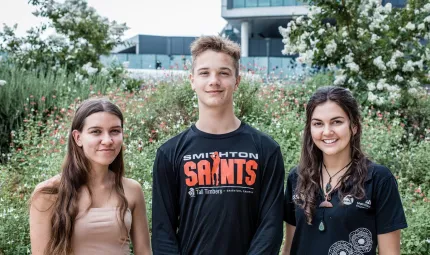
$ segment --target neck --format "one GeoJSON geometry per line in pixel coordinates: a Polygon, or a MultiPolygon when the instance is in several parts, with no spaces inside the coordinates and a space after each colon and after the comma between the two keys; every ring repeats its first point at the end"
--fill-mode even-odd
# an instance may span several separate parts
{"type": "MultiPolygon", "coordinates": [[[[331,175],[336,173],[346,166],[351,162],[351,157],[348,151],[348,154],[342,156],[338,155],[328,156],[330,155],[324,155],[323,159],[324,165],[325,165],[327,170],[331,175]]],[[[346,169],[345,167],[344,171],[346,169]]]]}
{"type": "Polygon", "coordinates": [[[237,129],[240,125],[240,120],[235,116],[233,111],[233,107],[220,108],[207,108],[199,107],[199,118],[196,123],[196,127],[200,130],[207,133],[214,134],[223,134],[231,132],[237,129]]]}
{"type": "Polygon", "coordinates": [[[109,170],[108,167],[109,166],[96,166],[93,164],[90,172],[89,179],[89,183],[88,185],[96,187],[100,187],[109,184],[110,176],[111,175],[109,170]]]}

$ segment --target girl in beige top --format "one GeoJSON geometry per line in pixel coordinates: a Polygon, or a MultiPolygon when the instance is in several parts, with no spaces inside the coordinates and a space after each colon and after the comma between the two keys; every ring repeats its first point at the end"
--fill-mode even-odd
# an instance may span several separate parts
{"type": "Polygon", "coordinates": [[[67,152],[63,165],[61,174],[41,183],[36,187],[31,200],[30,213],[30,229],[31,249],[33,255],[64,255],[69,254],[80,255],[89,254],[94,255],[101,254],[106,255],[113,254],[117,255],[130,254],[129,243],[133,243],[134,254],[151,254],[148,226],[144,197],[140,184],[132,179],[124,178],[123,147],[123,115],[117,106],[104,99],[90,99],[82,103],[75,114],[69,134],[67,152]]]}

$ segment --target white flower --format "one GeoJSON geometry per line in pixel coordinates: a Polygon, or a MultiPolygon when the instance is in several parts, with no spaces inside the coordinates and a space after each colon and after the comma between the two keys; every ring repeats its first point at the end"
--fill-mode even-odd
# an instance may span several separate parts
{"type": "Polygon", "coordinates": [[[376,83],[371,82],[367,84],[367,87],[369,91],[374,91],[376,89],[375,84],[376,83]]]}
{"type": "Polygon", "coordinates": [[[409,21],[405,28],[412,31],[415,30],[415,24],[414,24],[410,22],[409,21]]]}
{"type": "Polygon", "coordinates": [[[318,30],[318,34],[321,35],[325,32],[325,29],[321,28],[318,30]]]}
{"type": "Polygon", "coordinates": [[[407,83],[412,87],[416,87],[420,85],[420,83],[417,78],[413,77],[415,78],[411,78],[413,79],[407,83]]]}
{"type": "Polygon", "coordinates": [[[385,11],[385,13],[390,13],[392,10],[392,4],[391,3],[387,3],[384,7],[385,11]]]}
{"type": "Polygon", "coordinates": [[[397,68],[397,64],[394,58],[391,58],[389,62],[387,62],[386,66],[390,68],[392,70],[396,69],[397,68]]]}
{"type": "Polygon", "coordinates": [[[423,69],[423,60],[422,59],[419,61],[417,61],[412,64],[417,67],[421,70],[423,69]]]}
{"type": "Polygon", "coordinates": [[[420,30],[424,30],[425,29],[425,25],[426,24],[423,23],[419,24],[417,28],[420,30]]]}
{"type": "Polygon", "coordinates": [[[378,90],[383,90],[386,85],[386,79],[380,79],[377,84],[376,87],[378,90]]]}
{"type": "Polygon", "coordinates": [[[352,72],[359,72],[360,68],[359,67],[356,63],[352,62],[347,64],[346,63],[346,67],[350,69],[352,72]]]}
{"type": "Polygon", "coordinates": [[[345,62],[347,63],[351,63],[355,60],[353,58],[353,54],[351,51],[349,54],[344,57],[345,62]]]}
{"type": "MultiPolygon", "coordinates": [[[[430,244],[430,239],[427,239],[426,242],[430,244]]],[[[428,5],[430,5],[429,3],[428,5]]],[[[429,6],[429,8],[430,8],[430,7],[429,6]]]]}
{"type": "Polygon", "coordinates": [[[377,35],[376,34],[372,34],[371,38],[371,42],[374,43],[381,38],[377,35]]]}
{"type": "Polygon", "coordinates": [[[425,23],[430,23],[430,16],[428,16],[422,21],[425,23]]]}
{"type": "Polygon", "coordinates": [[[89,62],[83,66],[82,69],[87,72],[88,75],[92,75],[96,73],[98,70],[97,68],[93,68],[92,65],[92,64],[93,63],[89,62]]]}
{"type": "Polygon", "coordinates": [[[413,62],[410,60],[408,60],[405,64],[402,69],[403,72],[412,72],[414,71],[413,62]]]}
{"type": "Polygon", "coordinates": [[[379,68],[380,70],[385,71],[386,69],[385,63],[383,61],[381,56],[379,56],[373,60],[373,64],[379,68]]]}
{"type": "Polygon", "coordinates": [[[347,76],[345,75],[336,75],[336,77],[334,83],[335,86],[339,86],[344,84],[346,80],[347,76]]]}
{"type": "Polygon", "coordinates": [[[7,84],[8,83],[4,80],[0,80],[0,86],[3,86],[7,84]]]}
{"type": "Polygon", "coordinates": [[[301,16],[296,19],[296,23],[297,25],[301,25],[303,23],[304,17],[305,16],[301,16]]]}
{"type": "Polygon", "coordinates": [[[337,45],[334,40],[331,40],[326,46],[324,49],[325,54],[329,57],[333,55],[332,54],[336,51],[337,48],[337,45]]]}
{"type": "Polygon", "coordinates": [[[397,75],[396,74],[395,79],[397,82],[401,82],[405,79],[399,75],[397,75]]]}
{"type": "Polygon", "coordinates": [[[348,37],[348,32],[347,31],[343,31],[342,33],[342,37],[348,37]]]}
{"type": "Polygon", "coordinates": [[[409,88],[408,91],[410,94],[415,94],[419,91],[415,88],[409,88]]]}
{"type": "Polygon", "coordinates": [[[131,62],[128,61],[126,61],[122,63],[123,68],[126,69],[129,67],[129,63],[131,62]]]}
{"type": "Polygon", "coordinates": [[[383,97],[378,97],[378,98],[375,103],[378,105],[380,105],[384,104],[385,100],[383,97]]]}
{"type": "Polygon", "coordinates": [[[378,97],[371,92],[368,92],[368,101],[373,102],[375,101],[378,97]]]}

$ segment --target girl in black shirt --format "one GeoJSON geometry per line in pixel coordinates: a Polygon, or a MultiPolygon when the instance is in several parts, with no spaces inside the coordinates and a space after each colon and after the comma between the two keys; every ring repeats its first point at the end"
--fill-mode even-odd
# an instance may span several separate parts
{"type": "Polygon", "coordinates": [[[356,101],[348,90],[338,87],[324,87],[317,90],[310,99],[306,108],[306,120],[300,164],[289,173],[285,197],[285,206],[286,236],[283,254],[326,254],[330,255],[375,254],[377,246],[380,255],[390,254],[400,254],[400,229],[407,227],[406,221],[395,179],[388,168],[374,163],[367,159],[361,149],[360,144],[362,129],[359,109],[356,101]]]}

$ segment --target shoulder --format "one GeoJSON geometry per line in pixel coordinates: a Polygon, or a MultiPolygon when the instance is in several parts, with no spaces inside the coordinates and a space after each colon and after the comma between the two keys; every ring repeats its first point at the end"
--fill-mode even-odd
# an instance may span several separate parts
{"type": "Polygon", "coordinates": [[[53,190],[59,187],[61,177],[59,176],[61,175],[57,175],[55,176],[36,185],[36,186],[31,196],[30,201],[30,206],[35,208],[40,211],[45,211],[52,207],[52,206],[55,202],[57,195],[52,193],[55,193],[50,191],[51,188],[53,192],[53,190]]]}
{"type": "Polygon", "coordinates": [[[382,165],[372,162],[369,163],[368,172],[368,179],[372,179],[375,182],[379,183],[394,177],[394,176],[389,168],[383,165],[382,165]]]}
{"type": "Polygon", "coordinates": [[[270,149],[275,150],[280,149],[279,145],[272,137],[265,133],[245,123],[244,126],[244,133],[250,135],[255,142],[257,142],[263,146],[270,149]]]}
{"type": "Polygon", "coordinates": [[[294,166],[296,167],[291,168],[288,175],[288,182],[296,182],[298,178],[298,166],[294,166]]]}
{"type": "Polygon", "coordinates": [[[128,202],[129,204],[130,209],[133,209],[135,206],[135,204],[142,200],[143,196],[143,191],[142,187],[140,183],[133,179],[123,177],[123,181],[122,179],[125,194],[128,202]]]}
{"type": "Polygon", "coordinates": [[[142,187],[140,183],[134,179],[128,178],[123,177],[123,181],[122,179],[124,189],[126,189],[132,191],[142,191],[142,187]]]}
{"type": "Polygon", "coordinates": [[[177,146],[185,141],[191,134],[191,127],[188,128],[180,133],[170,138],[165,142],[158,148],[158,152],[160,152],[160,151],[166,154],[169,154],[169,152],[175,150],[177,146]]]}

